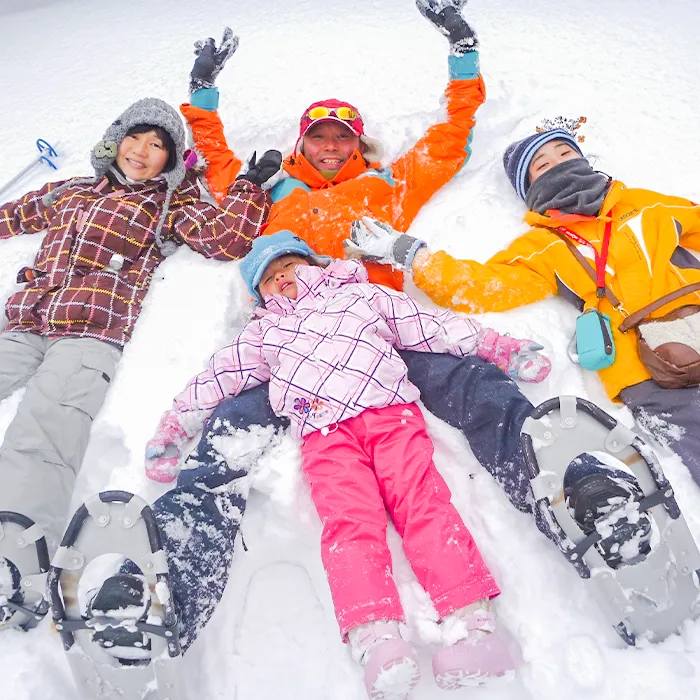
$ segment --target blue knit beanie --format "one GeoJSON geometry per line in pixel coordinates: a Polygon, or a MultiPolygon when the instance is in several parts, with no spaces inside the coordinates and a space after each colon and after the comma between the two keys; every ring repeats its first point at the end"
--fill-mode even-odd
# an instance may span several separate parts
{"type": "Polygon", "coordinates": [[[249,253],[241,260],[240,271],[251,295],[255,298],[259,304],[263,302],[258,292],[257,288],[268,265],[277,258],[289,254],[295,254],[305,257],[314,257],[315,253],[304,241],[289,230],[283,230],[274,234],[260,236],[255,239],[249,253]]]}
{"type": "Polygon", "coordinates": [[[577,143],[576,138],[570,133],[563,129],[554,129],[537,133],[510,145],[504,153],[503,162],[506,173],[517,194],[524,201],[529,187],[528,176],[528,168],[535,154],[540,147],[553,140],[562,140],[571,145],[583,158],[583,154],[577,143]]]}

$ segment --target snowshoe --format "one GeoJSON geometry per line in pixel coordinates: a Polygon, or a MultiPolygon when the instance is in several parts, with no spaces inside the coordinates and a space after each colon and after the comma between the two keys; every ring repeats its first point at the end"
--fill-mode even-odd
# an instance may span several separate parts
{"type": "Polygon", "coordinates": [[[49,564],[47,544],[40,526],[29,518],[18,513],[7,511],[0,511],[0,631],[12,627],[17,627],[27,630],[37,625],[43,618],[48,610],[48,603],[45,594],[49,564]]]}
{"type": "Polygon", "coordinates": [[[660,641],[677,631],[684,621],[700,615],[699,585],[700,553],[676,502],[673,491],[650,447],[638,436],[592,403],[573,396],[562,396],[551,399],[536,407],[524,423],[521,436],[537,510],[549,525],[553,537],[564,555],[593,589],[605,615],[626,643],[633,645],[638,638],[660,641]],[[598,469],[581,468],[581,462],[592,458],[598,463],[598,469]],[[579,478],[566,478],[569,470],[578,471],[579,478]]]}
{"type": "Polygon", "coordinates": [[[54,624],[62,639],[76,684],[85,698],[107,700],[176,700],[178,696],[175,658],[180,655],[177,618],[173,607],[166,555],[162,548],[160,532],[152,510],[140,497],[121,491],[109,491],[90,498],[77,510],[51,563],[48,579],[49,597],[54,624]]]}

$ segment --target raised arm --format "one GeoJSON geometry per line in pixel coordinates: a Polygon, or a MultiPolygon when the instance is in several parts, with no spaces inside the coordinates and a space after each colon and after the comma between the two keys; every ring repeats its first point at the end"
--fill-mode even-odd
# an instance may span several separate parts
{"type": "Polygon", "coordinates": [[[191,130],[195,146],[206,158],[208,165],[206,173],[207,185],[213,197],[218,201],[223,200],[240,171],[242,163],[229,148],[224,133],[223,125],[218,114],[219,93],[215,85],[216,78],[238,46],[239,38],[233,35],[232,29],[226,26],[219,48],[212,37],[195,42],[196,59],[190,75],[190,103],[181,105],[181,111],[188,123],[191,130]]]}
{"type": "Polygon", "coordinates": [[[424,136],[404,155],[391,166],[392,175],[396,185],[396,192],[400,193],[402,214],[392,223],[401,230],[406,229],[421,207],[465,165],[471,154],[471,141],[476,111],[485,99],[485,88],[479,72],[478,41],[475,33],[459,12],[467,0],[415,0],[419,10],[450,41],[450,53],[448,63],[450,81],[445,91],[447,118],[445,122],[430,127],[424,136]]]}
{"type": "Polygon", "coordinates": [[[240,171],[242,163],[228,146],[224,132],[224,128],[217,111],[197,106],[195,93],[190,104],[182,104],[180,110],[188,123],[191,131],[196,149],[203,154],[207,162],[206,177],[207,186],[212,196],[219,202],[223,199],[240,171]]]}

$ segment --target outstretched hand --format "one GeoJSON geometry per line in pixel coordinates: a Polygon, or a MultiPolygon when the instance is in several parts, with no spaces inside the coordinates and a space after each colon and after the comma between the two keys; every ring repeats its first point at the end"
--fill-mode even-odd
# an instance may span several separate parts
{"type": "Polygon", "coordinates": [[[478,48],[478,39],[475,32],[461,15],[461,10],[468,0],[416,0],[416,5],[421,13],[425,17],[449,40],[452,53],[456,55],[462,55],[478,48]]]}
{"type": "Polygon", "coordinates": [[[360,258],[371,261],[390,263],[393,244],[401,234],[388,225],[370,217],[364,217],[360,220],[354,220],[351,225],[350,238],[344,240],[343,244],[347,258],[360,258]]]}
{"type": "Polygon", "coordinates": [[[215,80],[228,59],[237,49],[239,42],[239,37],[234,35],[230,27],[225,27],[221,42],[218,48],[213,37],[196,41],[194,45],[194,52],[197,57],[190,75],[190,93],[201,88],[210,88],[214,86],[215,80]]]}
{"type": "Polygon", "coordinates": [[[176,478],[180,470],[180,464],[182,456],[181,450],[189,438],[180,421],[177,412],[170,410],[163,414],[158,427],[153,437],[146,443],[145,458],[145,470],[147,475],[151,480],[163,483],[171,482],[176,478]]]}
{"type": "Polygon", "coordinates": [[[401,270],[409,271],[416,252],[426,245],[423,241],[394,230],[390,225],[370,217],[363,217],[362,219],[353,221],[349,239],[344,240],[345,255],[349,258],[360,258],[390,265],[401,270]]]}
{"type": "Polygon", "coordinates": [[[479,343],[476,354],[483,359],[496,365],[512,379],[532,383],[542,382],[549,374],[551,370],[551,361],[545,356],[538,353],[544,347],[531,339],[518,339],[505,335],[501,335],[491,328],[483,328],[479,335],[479,343]]]}

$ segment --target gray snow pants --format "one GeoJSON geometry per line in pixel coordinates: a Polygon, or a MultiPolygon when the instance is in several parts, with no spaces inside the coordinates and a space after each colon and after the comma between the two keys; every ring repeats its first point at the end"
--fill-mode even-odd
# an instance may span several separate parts
{"type": "Polygon", "coordinates": [[[39,523],[44,531],[51,557],[59,544],[69,515],[68,511],[76,477],[86,451],[92,422],[104,401],[109,384],[115,373],[121,354],[120,349],[105,342],[89,338],[49,338],[26,332],[5,332],[0,335],[0,401],[25,385],[26,391],[0,447],[0,511],[16,511],[39,523]]]}
{"type": "Polygon", "coordinates": [[[695,481],[700,485],[700,387],[695,387],[680,389],[663,389],[651,379],[626,388],[621,392],[620,397],[630,409],[639,425],[656,438],[659,443],[676,453],[687,467],[695,481]]]}

